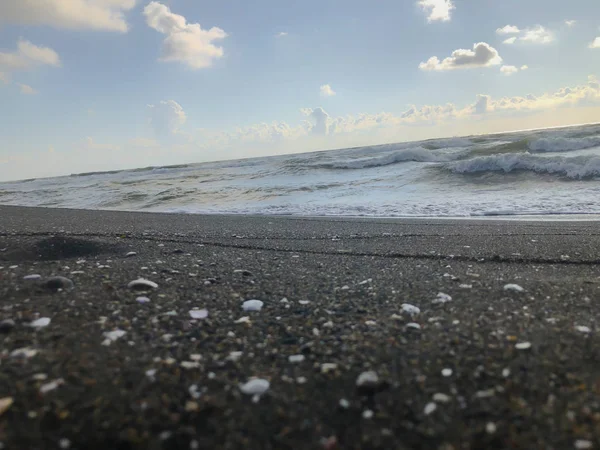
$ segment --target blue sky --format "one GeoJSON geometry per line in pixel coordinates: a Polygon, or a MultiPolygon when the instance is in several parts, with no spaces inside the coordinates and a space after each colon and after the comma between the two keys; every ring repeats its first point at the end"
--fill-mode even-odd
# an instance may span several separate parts
{"type": "Polygon", "coordinates": [[[0,180],[7,179],[313,150],[454,135],[600,121],[600,38],[600,10],[596,0],[559,1],[555,0],[414,0],[408,1],[306,0],[302,2],[266,0],[165,0],[161,2],[119,0],[0,0],[0,180]]]}

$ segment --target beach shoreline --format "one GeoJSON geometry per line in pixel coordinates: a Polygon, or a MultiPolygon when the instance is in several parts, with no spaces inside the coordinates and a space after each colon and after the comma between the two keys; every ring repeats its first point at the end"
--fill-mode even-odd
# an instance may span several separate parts
{"type": "Polygon", "coordinates": [[[260,448],[453,449],[472,448],[569,449],[581,445],[600,446],[600,345],[600,312],[596,305],[600,292],[600,226],[595,220],[569,221],[472,219],[308,217],[175,214],[12,207],[0,206],[0,263],[1,353],[0,398],[11,404],[0,409],[0,440],[5,448],[260,448]],[[254,377],[269,381],[269,389],[256,399],[239,388],[254,377]],[[132,290],[129,284],[140,277],[158,284],[145,292],[132,290]],[[243,311],[243,302],[254,298],[264,302],[261,311],[243,311]],[[57,291],[49,277],[62,276],[74,283],[57,291]]]}

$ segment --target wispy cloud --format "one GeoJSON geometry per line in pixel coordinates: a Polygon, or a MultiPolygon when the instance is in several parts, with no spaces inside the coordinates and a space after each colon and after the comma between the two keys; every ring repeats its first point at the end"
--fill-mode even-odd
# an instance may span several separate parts
{"type": "Polygon", "coordinates": [[[29,95],[34,95],[38,93],[37,91],[30,86],[25,84],[17,83],[17,84],[19,87],[22,94],[29,95]]]}
{"type": "Polygon", "coordinates": [[[447,70],[486,67],[500,64],[502,60],[497,50],[486,43],[482,42],[473,45],[473,50],[465,49],[460,49],[456,50],[448,57],[440,61],[438,57],[434,56],[430,58],[427,62],[422,62],[419,66],[420,69],[426,71],[443,71],[447,70]]]}
{"type": "Polygon", "coordinates": [[[323,97],[329,97],[334,96],[337,94],[336,93],[331,87],[329,84],[325,84],[320,87],[320,95],[323,97]]]}

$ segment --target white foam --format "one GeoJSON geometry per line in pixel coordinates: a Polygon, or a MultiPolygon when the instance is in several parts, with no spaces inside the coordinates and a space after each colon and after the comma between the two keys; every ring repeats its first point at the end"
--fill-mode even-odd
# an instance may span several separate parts
{"type": "Polygon", "coordinates": [[[586,137],[575,138],[557,137],[542,138],[531,142],[528,144],[530,150],[536,152],[559,152],[579,150],[591,148],[600,146],[600,136],[588,136],[586,137]]]}

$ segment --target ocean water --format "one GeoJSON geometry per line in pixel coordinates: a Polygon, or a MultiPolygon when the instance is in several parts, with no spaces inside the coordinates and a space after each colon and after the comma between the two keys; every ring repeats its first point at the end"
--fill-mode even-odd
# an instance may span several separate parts
{"type": "Polygon", "coordinates": [[[61,177],[0,183],[0,204],[93,209],[203,213],[399,217],[449,217],[584,214],[600,214],[600,124],[574,127],[433,140],[240,160],[73,175],[61,177]]]}

